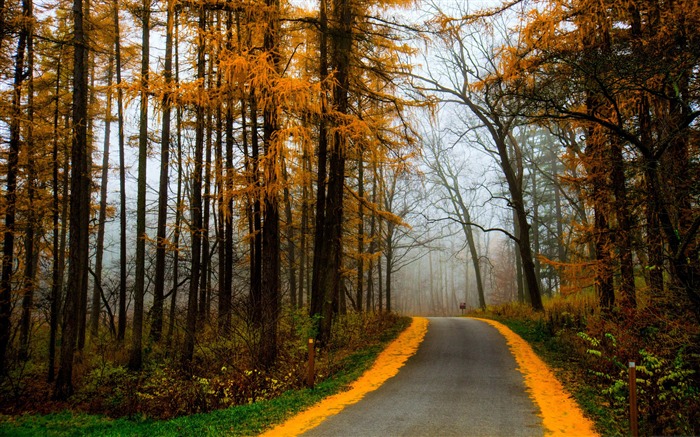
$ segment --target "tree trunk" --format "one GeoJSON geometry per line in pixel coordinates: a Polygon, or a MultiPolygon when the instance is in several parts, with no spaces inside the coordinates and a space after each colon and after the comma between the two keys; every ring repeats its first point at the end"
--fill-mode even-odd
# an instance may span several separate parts
{"type": "MultiPolygon", "coordinates": [[[[523,196],[522,175],[522,171],[519,171],[517,176],[512,166],[511,160],[509,156],[505,139],[499,138],[493,138],[496,140],[501,167],[504,173],[510,195],[510,199],[511,207],[513,208],[520,232],[518,246],[521,258],[523,272],[529,295],[532,308],[537,311],[543,310],[539,284],[535,270],[535,266],[530,238],[530,225],[528,222],[523,196]]],[[[516,163],[519,169],[522,165],[522,159],[517,150],[517,145],[513,144],[516,149],[516,163]]]]}
{"type": "Polygon", "coordinates": [[[251,288],[250,293],[252,321],[258,326],[262,323],[263,315],[261,288],[262,276],[262,265],[263,259],[262,248],[263,244],[261,206],[262,189],[260,180],[259,167],[260,160],[259,153],[258,124],[258,116],[257,99],[255,95],[255,90],[251,90],[250,97],[251,165],[251,172],[250,181],[253,185],[252,204],[252,220],[253,228],[251,262],[251,288]]]}
{"type": "Polygon", "coordinates": [[[138,370],[142,365],[142,349],[145,287],[145,248],[147,236],[146,231],[146,203],[147,173],[148,135],[148,104],[149,70],[150,22],[150,0],[143,0],[142,7],[142,44],[140,116],[138,171],[137,198],[136,252],[136,261],[134,291],[134,313],[133,317],[131,355],[129,361],[129,369],[138,370]]]}
{"type": "Polygon", "coordinates": [[[617,220],[616,243],[620,266],[620,282],[621,304],[624,308],[633,310],[637,307],[635,285],[632,246],[632,222],[629,209],[622,145],[619,141],[613,139],[610,150],[611,174],[611,182],[615,199],[614,203],[617,220]]]}
{"type": "Polygon", "coordinates": [[[53,125],[53,143],[52,158],[53,164],[52,181],[53,201],[52,205],[53,245],[52,276],[52,281],[50,299],[50,308],[48,358],[48,366],[47,381],[51,383],[55,378],[55,363],[56,341],[59,319],[63,278],[62,260],[64,256],[61,252],[59,221],[59,172],[58,149],[58,127],[60,112],[60,91],[62,68],[63,45],[61,45],[57,61],[56,72],[55,103],[53,125]]]}
{"type": "MultiPolygon", "coordinates": [[[[176,314],[179,282],[179,240],[180,236],[183,205],[182,198],[183,169],[182,138],[182,110],[179,105],[176,110],[176,135],[177,157],[177,186],[176,201],[175,224],[173,239],[173,263],[172,274],[173,278],[168,331],[166,335],[166,344],[171,345],[173,335],[175,327],[176,314]]],[[[178,30],[177,19],[176,15],[175,20],[174,40],[175,58],[175,83],[179,82],[178,30]]]]}
{"type": "Polygon", "coordinates": [[[282,167],[282,174],[284,181],[283,197],[285,208],[286,231],[287,247],[287,255],[289,266],[289,274],[288,272],[292,308],[297,308],[298,302],[298,292],[296,278],[296,246],[294,241],[295,237],[291,197],[289,187],[290,183],[285,161],[283,156],[280,156],[280,164],[282,167]]]}
{"type": "MultiPolygon", "coordinates": [[[[342,257],[343,194],[344,188],[346,154],[345,147],[347,139],[339,130],[334,131],[329,157],[328,185],[323,218],[323,239],[326,243],[322,245],[322,250],[319,254],[318,296],[320,300],[320,323],[318,331],[318,340],[321,345],[325,344],[330,337],[333,315],[333,306],[340,292],[342,257]]],[[[331,34],[331,61],[335,74],[335,82],[332,94],[334,110],[341,114],[347,114],[349,107],[349,88],[350,58],[352,47],[352,32],[353,16],[349,0],[334,0],[332,7],[333,22],[337,27],[333,28],[331,34]]]]}
{"type": "Polygon", "coordinates": [[[55,386],[54,397],[60,400],[67,399],[73,392],[72,376],[74,355],[78,331],[80,296],[87,292],[87,285],[89,238],[90,190],[89,149],[87,138],[87,101],[88,95],[87,64],[87,38],[84,29],[83,0],[75,0],[73,5],[74,21],[73,106],[73,130],[71,156],[70,233],[68,284],[72,284],[67,290],[62,333],[62,339],[59,368],[55,386]]]}
{"type": "Polygon", "coordinates": [[[323,263],[328,260],[323,258],[326,254],[325,221],[326,210],[328,137],[327,126],[327,115],[329,111],[327,97],[329,84],[328,79],[328,33],[327,0],[320,0],[319,5],[319,76],[321,83],[321,111],[318,128],[319,132],[318,145],[317,189],[315,215],[314,245],[311,292],[310,315],[319,318],[317,322],[317,333],[319,331],[325,300],[325,291],[322,284],[323,263]]]}
{"type": "MultiPolygon", "coordinates": [[[[222,205],[226,212],[220,218],[223,223],[224,234],[223,238],[224,244],[223,280],[219,293],[219,305],[218,318],[219,330],[223,335],[230,331],[232,299],[233,248],[233,179],[234,175],[233,156],[233,145],[234,141],[233,130],[233,98],[230,98],[226,106],[225,121],[225,139],[226,143],[225,174],[223,185],[225,192],[222,196],[222,205]]],[[[230,11],[227,16],[227,27],[228,31],[227,48],[232,51],[233,16],[230,11]]]]}
{"type": "MultiPolygon", "coordinates": [[[[279,111],[271,90],[263,88],[265,105],[263,109],[263,143],[265,158],[265,173],[264,217],[262,231],[262,249],[263,261],[261,291],[263,318],[261,338],[262,344],[260,361],[263,366],[267,368],[271,367],[277,357],[277,330],[280,307],[280,257],[281,251],[279,221],[279,203],[278,196],[279,182],[277,178],[277,167],[285,165],[281,160],[281,151],[282,143],[277,136],[279,111]]],[[[279,17],[280,7],[279,0],[266,0],[266,5],[271,14],[264,35],[264,48],[267,54],[269,63],[274,70],[276,75],[279,71],[279,17]]]]}
{"type": "Polygon", "coordinates": [[[29,344],[30,340],[32,312],[33,308],[37,265],[40,254],[36,250],[37,242],[37,233],[41,232],[35,208],[35,204],[37,185],[37,179],[35,163],[36,147],[33,134],[34,124],[34,51],[33,40],[34,36],[33,19],[33,7],[32,0],[23,0],[23,14],[27,19],[27,77],[27,108],[26,147],[27,151],[26,180],[28,195],[27,222],[25,236],[25,268],[23,280],[23,287],[22,312],[20,323],[20,338],[19,359],[23,361],[29,359],[29,344]]]}
{"type": "MultiPolygon", "coordinates": [[[[514,241],[515,263],[516,277],[518,298],[519,302],[523,302],[530,303],[530,295],[527,291],[523,276],[522,261],[517,241],[514,241]]],[[[514,234],[519,241],[520,236],[520,229],[514,211],[513,212],[514,234]]]]}
{"type": "MultiPolygon", "coordinates": [[[[203,327],[208,318],[207,303],[209,298],[210,290],[209,276],[210,270],[210,243],[209,239],[211,187],[211,161],[212,139],[212,124],[211,109],[206,109],[206,134],[204,172],[203,186],[204,190],[203,199],[203,215],[201,235],[202,237],[202,254],[199,296],[198,318],[199,326],[203,327]]],[[[211,78],[213,75],[211,62],[207,74],[211,78]]],[[[210,80],[210,89],[212,84],[210,80]]]]}
{"type": "Polygon", "coordinates": [[[15,226],[17,198],[17,179],[19,168],[19,163],[18,159],[21,140],[21,123],[22,115],[21,100],[24,77],[24,67],[26,46],[29,32],[27,26],[21,26],[15,59],[14,80],[12,97],[9,150],[7,156],[7,168],[5,202],[5,224],[3,245],[2,264],[0,280],[0,375],[4,375],[6,371],[5,361],[11,333],[12,293],[12,281],[14,262],[15,226]]]}
{"type": "Polygon", "coordinates": [[[358,235],[357,276],[356,311],[362,312],[363,308],[364,282],[364,203],[364,165],[362,149],[361,148],[358,160],[358,195],[360,199],[358,209],[358,235]]]}
{"type": "Polygon", "coordinates": [[[391,302],[392,286],[393,253],[394,248],[393,245],[393,240],[395,224],[390,221],[387,225],[387,234],[385,251],[386,265],[386,284],[385,288],[386,302],[386,311],[390,313],[392,310],[391,302]]]}
{"type": "Polygon", "coordinates": [[[155,272],[153,306],[151,312],[151,326],[150,337],[155,342],[160,341],[162,333],[164,296],[166,253],[167,239],[166,241],[167,210],[169,198],[169,164],[171,120],[171,104],[172,96],[169,88],[172,84],[172,56],[174,17],[174,4],[172,0],[167,1],[165,54],[163,74],[167,90],[164,95],[162,103],[163,108],[161,138],[161,155],[159,185],[158,212],[157,224],[155,272]]]}
{"type": "MultiPolygon", "coordinates": [[[[374,311],[374,285],[373,274],[374,270],[373,265],[373,258],[374,254],[377,249],[376,215],[374,211],[373,211],[370,218],[370,241],[368,250],[371,257],[368,264],[367,287],[366,312],[374,311]]],[[[376,204],[378,199],[377,188],[377,180],[376,163],[373,161],[372,178],[372,203],[376,204]]]]}
{"type": "Polygon", "coordinates": [[[309,194],[310,188],[307,182],[307,176],[311,170],[310,158],[306,145],[304,145],[302,155],[302,173],[304,176],[302,184],[301,215],[300,244],[299,283],[298,308],[304,308],[304,298],[307,288],[310,290],[310,284],[306,280],[308,272],[307,265],[307,257],[308,253],[307,240],[307,236],[309,233],[309,194]]]}
{"type": "Polygon", "coordinates": [[[98,221],[98,230],[96,246],[94,279],[90,320],[90,334],[94,339],[98,333],[101,304],[102,273],[105,230],[107,199],[108,178],[109,172],[109,155],[112,117],[112,95],[111,90],[113,79],[114,59],[111,55],[109,59],[107,75],[107,101],[106,105],[105,126],[101,175],[100,202],[98,221]]]}
{"type": "MultiPolygon", "coordinates": [[[[188,368],[194,355],[194,351],[197,322],[197,302],[202,250],[202,168],[204,137],[204,108],[200,105],[196,105],[195,145],[194,170],[191,176],[191,200],[190,204],[191,216],[190,224],[191,240],[191,270],[185,338],[182,357],[183,365],[188,368]]],[[[205,47],[201,38],[197,50],[197,78],[200,82],[199,92],[204,93],[203,82],[205,74],[205,47]]],[[[204,7],[200,7],[199,11],[198,26],[199,34],[203,36],[206,30],[206,15],[204,7]]]]}
{"type": "Polygon", "coordinates": [[[118,143],[120,157],[119,162],[120,192],[120,273],[118,315],[117,340],[122,342],[125,338],[127,320],[126,309],[127,285],[127,234],[126,183],[125,142],[123,103],[123,91],[121,87],[121,51],[119,17],[119,0],[114,0],[115,53],[116,73],[117,93],[118,103],[117,107],[118,113],[118,143]]]}

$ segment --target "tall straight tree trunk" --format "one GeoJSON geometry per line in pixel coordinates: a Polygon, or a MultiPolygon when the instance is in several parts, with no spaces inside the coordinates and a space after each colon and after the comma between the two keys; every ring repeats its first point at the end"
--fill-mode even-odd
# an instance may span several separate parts
{"type": "Polygon", "coordinates": [[[50,384],[55,378],[55,364],[56,342],[60,310],[63,275],[62,260],[64,255],[60,253],[61,246],[60,241],[59,218],[60,207],[59,200],[59,166],[58,155],[59,149],[58,136],[58,127],[60,115],[60,98],[63,50],[63,45],[61,45],[57,61],[56,70],[55,105],[54,109],[53,130],[52,169],[52,187],[53,195],[52,212],[53,238],[52,281],[50,299],[50,306],[48,358],[48,367],[47,380],[50,384]]]}
{"type": "MultiPolygon", "coordinates": [[[[646,231],[648,267],[644,270],[648,272],[649,278],[649,285],[652,298],[658,299],[662,297],[664,292],[663,261],[663,252],[662,233],[657,213],[655,210],[653,196],[646,196],[645,214],[646,216],[646,231]]],[[[646,144],[650,144],[652,140],[652,136],[650,104],[645,95],[640,101],[639,110],[639,121],[642,141],[646,144]]],[[[645,174],[645,184],[648,192],[654,188],[652,180],[645,174]]]]}
{"type": "MultiPolygon", "coordinates": [[[[333,315],[333,307],[339,296],[341,281],[342,249],[343,198],[345,175],[346,153],[346,138],[339,128],[334,131],[328,158],[329,162],[328,182],[323,221],[323,239],[326,243],[322,245],[319,262],[325,260],[320,267],[318,285],[321,298],[320,324],[318,331],[318,342],[324,345],[330,337],[333,315]]],[[[331,63],[335,73],[335,82],[332,92],[334,111],[340,114],[347,114],[349,107],[349,85],[350,59],[352,47],[352,25],[354,20],[349,0],[334,0],[332,6],[333,22],[336,26],[331,33],[331,63]]]]}
{"type": "Polygon", "coordinates": [[[620,266],[620,282],[621,306],[630,309],[635,309],[637,305],[634,278],[634,272],[632,246],[632,220],[630,215],[623,155],[622,146],[619,142],[613,139],[610,150],[611,174],[611,182],[615,199],[614,203],[616,212],[617,222],[616,243],[620,266]]]}
{"type": "Polygon", "coordinates": [[[358,195],[360,199],[358,209],[358,240],[357,277],[356,310],[361,313],[363,309],[364,281],[364,200],[364,170],[363,151],[361,148],[358,160],[358,195]]]}
{"type": "MultiPolygon", "coordinates": [[[[182,360],[185,367],[189,366],[194,354],[195,339],[197,323],[197,300],[201,265],[202,239],[202,169],[204,138],[205,118],[204,108],[200,105],[196,105],[195,143],[194,170],[191,176],[191,197],[190,206],[191,218],[190,222],[191,244],[191,271],[186,324],[185,341],[183,347],[182,360]]],[[[205,74],[205,47],[202,39],[206,30],[206,15],[204,7],[200,7],[198,21],[198,31],[201,37],[197,50],[197,78],[200,82],[199,89],[200,94],[204,92],[203,82],[205,74]]]]}
{"type": "MultiPolygon", "coordinates": [[[[383,280],[383,266],[381,254],[381,251],[385,249],[380,242],[378,250],[380,250],[380,254],[377,259],[377,269],[378,273],[377,288],[377,309],[380,314],[384,312],[384,303],[383,280]]],[[[377,238],[379,239],[382,234],[382,221],[377,219],[377,238]]]]}
{"type": "Polygon", "coordinates": [[[14,80],[12,97],[9,148],[7,156],[7,168],[5,202],[5,226],[3,244],[2,264],[0,276],[0,375],[4,375],[6,371],[5,361],[11,333],[12,293],[12,281],[14,261],[16,206],[17,177],[19,170],[19,154],[21,138],[21,122],[22,116],[21,99],[24,80],[24,67],[26,47],[29,33],[27,26],[21,26],[15,58],[14,80]]]}
{"type": "MultiPolygon", "coordinates": [[[[310,291],[310,283],[306,280],[308,273],[307,263],[308,249],[307,236],[309,233],[309,193],[311,189],[305,176],[302,183],[302,187],[300,235],[299,284],[298,308],[304,308],[304,296],[308,288],[310,291]]],[[[302,175],[309,175],[311,165],[308,151],[306,145],[304,145],[302,155],[302,175]]]]}
{"type": "MultiPolygon", "coordinates": [[[[561,187],[558,181],[559,175],[559,164],[557,155],[552,147],[551,152],[551,164],[554,183],[553,192],[554,190],[555,213],[557,218],[556,222],[557,236],[557,260],[559,263],[563,263],[567,262],[567,257],[564,239],[563,219],[561,195],[561,187]]],[[[560,271],[558,284],[560,291],[564,281],[564,276],[560,271]]]]}
{"type": "Polygon", "coordinates": [[[142,0],[142,48],[141,71],[141,83],[139,133],[139,145],[137,199],[136,253],[136,261],[134,291],[134,310],[132,330],[132,343],[129,367],[133,370],[139,370],[142,365],[142,349],[145,287],[145,248],[147,236],[146,231],[146,200],[147,178],[148,130],[148,105],[150,26],[150,0],[142,0]]]}
{"type": "Polygon", "coordinates": [[[174,17],[174,1],[167,1],[165,54],[163,75],[165,80],[166,90],[162,103],[163,110],[161,136],[161,155],[159,185],[158,212],[157,227],[155,272],[153,306],[151,313],[151,326],[150,337],[155,342],[161,341],[163,318],[166,252],[167,241],[166,240],[167,210],[169,198],[169,186],[171,111],[171,104],[172,96],[169,88],[172,84],[172,60],[174,17]]]}
{"type": "MultiPolygon", "coordinates": [[[[210,297],[210,261],[211,257],[210,250],[210,240],[209,236],[210,232],[211,180],[211,158],[213,131],[212,116],[211,108],[206,108],[206,129],[204,175],[203,184],[204,189],[203,200],[202,245],[202,254],[199,298],[198,319],[200,326],[204,326],[208,319],[208,304],[210,297]]],[[[213,88],[214,83],[213,62],[209,61],[207,72],[209,88],[213,88]]]]}
{"type": "MultiPolygon", "coordinates": [[[[219,104],[216,109],[216,137],[215,160],[216,201],[218,218],[216,231],[218,244],[218,294],[217,327],[222,328],[222,306],[226,293],[225,289],[227,257],[226,250],[226,226],[227,206],[225,197],[228,190],[225,179],[224,135],[225,131],[224,124],[224,111],[222,107],[223,104],[219,104]]],[[[221,88],[222,80],[222,74],[221,69],[217,69],[217,88],[221,88]]],[[[217,11],[217,33],[221,33],[221,14],[217,11]]]]}
{"type": "MultiPolygon", "coordinates": [[[[531,188],[531,199],[532,203],[530,207],[532,211],[532,219],[531,223],[532,235],[532,246],[534,258],[535,274],[537,279],[537,283],[541,285],[541,268],[538,256],[540,252],[539,208],[539,203],[540,201],[538,191],[538,185],[537,170],[533,169],[531,172],[532,187],[531,188]]],[[[549,295],[551,296],[551,291],[549,295]]]]}
{"type": "MultiPolygon", "coordinates": [[[[177,158],[177,186],[176,199],[175,228],[173,234],[173,258],[172,277],[173,275],[168,331],[166,335],[166,344],[171,345],[173,335],[175,326],[179,281],[179,241],[181,229],[182,211],[183,206],[182,200],[183,167],[182,162],[183,158],[182,153],[182,110],[179,105],[176,110],[176,136],[177,158]]],[[[175,33],[174,37],[175,43],[175,83],[179,82],[179,73],[178,38],[177,15],[175,18],[175,33]]]]}
{"type": "MultiPolygon", "coordinates": [[[[233,126],[233,97],[229,96],[225,111],[225,139],[226,143],[225,174],[223,183],[222,204],[222,210],[221,219],[224,233],[223,238],[224,247],[223,252],[224,259],[221,286],[219,292],[219,301],[218,322],[220,333],[225,334],[230,331],[231,321],[232,293],[233,253],[233,178],[234,174],[233,159],[233,145],[234,141],[233,126]]],[[[232,51],[233,43],[232,39],[233,25],[233,12],[227,12],[227,49],[232,51]]]]}
{"type": "Polygon", "coordinates": [[[73,5],[74,23],[73,101],[72,124],[73,128],[71,156],[70,235],[68,283],[72,285],[67,289],[63,323],[61,348],[59,368],[55,386],[54,397],[60,400],[67,399],[73,392],[72,374],[73,370],[73,361],[79,327],[79,314],[80,296],[87,292],[87,270],[88,266],[90,194],[89,151],[87,136],[87,101],[88,97],[87,58],[87,36],[84,29],[83,0],[75,0],[73,5]]]}
{"type": "Polygon", "coordinates": [[[115,44],[116,79],[117,87],[118,137],[119,159],[120,201],[120,255],[119,259],[120,267],[120,279],[119,286],[117,340],[122,342],[125,338],[127,321],[126,308],[127,286],[127,233],[126,184],[125,141],[123,103],[123,92],[121,86],[121,50],[118,0],[114,0],[113,6],[114,10],[115,44]]]}
{"type": "MultiPolygon", "coordinates": [[[[88,310],[88,294],[87,287],[80,297],[79,310],[79,326],[78,333],[77,350],[83,352],[87,334],[88,310]]],[[[95,71],[94,52],[88,49],[86,59],[88,71],[87,74],[89,78],[88,93],[88,108],[94,107],[96,103],[95,80],[95,71]]],[[[88,162],[88,172],[92,173],[92,162],[91,158],[94,147],[94,117],[88,112],[87,120],[88,162]]],[[[84,13],[86,17],[89,17],[91,6],[91,0],[84,0],[84,13]]],[[[92,34],[92,22],[88,20],[85,22],[87,34],[92,34]]]]}
{"type": "MultiPolygon", "coordinates": [[[[610,190],[608,179],[610,169],[609,162],[610,158],[606,152],[606,142],[608,138],[604,133],[602,127],[593,126],[588,129],[585,150],[588,180],[591,189],[594,214],[594,224],[593,233],[595,252],[595,286],[601,308],[606,311],[611,311],[615,304],[612,258],[611,254],[613,247],[609,220],[608,216],[609,212],[605,206],[610,204],[608,199],[610,190]]],[[[600,108],[603,97],[594,92],[590,92],[587,101],[587,110],[594,116],[596,111],[600,108]]]]}
{"type": "Polygon", "coordinates": [[[107,201],[107,195],[109,168],[109,158],[112,115],[112,95],[111,90],[113,79],[114,59],[111,55],[109,59],[107,75],[107,96],[103,150],[103,154],[101,174],[100,204],[99,208],[97,241],[96,246],[94,279],[91,308],[90,323],[90,335],[95,338],[98,333],[101,304],[102,275],[105,229],[107,201]]]}
{"type": "Polygon", "coordinates": [[[261,202],[262,190],[259,171],[260,156],[258,132],[258,117],[257,98],[255,95],[255,90],[251,89],[250,98],[250,122],[251,172],[250,181],[253,187],[252,202],[252,223],[253,227],[252,242],[251,265],[251,285],[250,294],[252,319],[253,323],[259,326],[262,322],[263,314],[261,289],[263,253],[262,252],[263,241],[262,228],[262,207],[261,202]]]}
{"type": "Polygon", "coordinates": [[[391,313],[392,309],[391,297],[392,287],[392,279],[393,257],[393,252],[394,248],[393,239],[395,225],[392,221],[387,224],[387,234],[385,251],[386,265],[386,284],[385,288],[386,304],[386,311],[391,313]]]}
{"type": "MultiPolygon", "coordinates": [[[[277,169],[281,163],[281,150],[282,144],[277,136],[279,111],[271,90],[263,88],[265,105],[263,109],[263,144],[265,156],[265,186],[262,235],[262,251],[263,259],[261,289],[261,300],[263,315],[261,339],[262,343],[260,362],[265,367],[271,367],[277,356],[277,332],[280,307],[280,292],[281,248],[279,222],[280,220],[277,169]]],[[[275,73],[279,74],[279,17],[280,7],[279,0],[266,0],[266,6],[270,14],[264,36],[264,48],[268,57],[268,61],[275,73]]]]}
{"type": "Polygon", "coordinates": [[[288,274],[292,308],[297,308],[298,302],[298,297],[296,269],[296,255],[295,234],[292,210],[291,196],[289,186],[289,176],[283,156],[280,156],[280,164],[282,167],[282,175],[284,179],[283,197],[285,212],[287,248],[288,268],[289,272],[288,274]]]}
{"type": "MultiPolygon", "coordinates": [[[[370,255],[370,259],[368,263],[367,282],[366,312],[374,311],[374,274],[373,261],[375,252],[377,249],[376,215],[373,210],[370,219],[370,241],[368,251],[370,255]]],[[[373,159],[372,178],[372,197],[371,202],[375,205],[377,202],[378,197],[377,188],[377,174],[376,163],[373,159]]]]}
{"type": "MultiPolygon", "coordinates": [[[[523,276],[522,261],[517,241],[514,242],[515,256],[515,266],[517,287],[518,299],[521,302],[525,302],[530,303],[530,295],[527,291],[523,276]]],[[[520,229],[514,212],[513,211],[514,234],[519,240],[520,236],[520,229]]]]}
{"type": "Polygon", "coordinates": [[[34,127],[34,48],[33,7],[32,0],[23,0],[23,14],[28,20],[26,25],[27,29],[27,108],[26,147],[27,162],[26,167],[26,180],[28,195],[27,222],[25,234],[25,269],[23,277],[23,288],[22,311],[20,323],[20,338],[19,359],[23,361],[29,359],[29,348],[36,276],[39,253],[36,249],[37,243],[37,235],[40,231],[35,206],[37,184],[36,165],[35,161],[36,153],[33,133],[34,127]]]}
{"type": "Polygon", "coordinates": [[[326,196],[328,143],[327,120],[330,104],[327,100],[328,90],[328,31],[327,0],[320,0],[319,5],[319,76],[322,88],[320,98],[321,110],[318,129],[319,133],[317,155],[317,188],[315,214],[314,245],[310,304],[309,315],[319,318],[317,325],[317,332],[319,332],[322,314],[326,297],[322,282],[323,263],[327,262],[326,253],[327,242],[325,235],[326,196]]]}

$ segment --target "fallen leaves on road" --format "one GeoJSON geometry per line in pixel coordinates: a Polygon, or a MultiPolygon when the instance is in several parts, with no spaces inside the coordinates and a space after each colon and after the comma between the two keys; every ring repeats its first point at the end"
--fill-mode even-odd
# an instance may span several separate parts
{"type": "Polygon", "coordinates": [[[515,358],[524,379],[530,395],[541,410],[546,435],[587,436],[597,436],[592,422],[585,417],[576,403],[556,378],[548,367],[534,352],[528,343],[504,325],[495,321],[486,319],[478,319],[495,327],[506,339],[508,345],[515,358]]]}
{"type": "Polygon", "coordinates": [[[424,318],[414,317],[411,325],[379,355],[374,365],[352,384],[348,390],[329,397],[305,411],[295,416],[278,426],[263,434],[262,437],[283,436],[296,436],[317,426],[325,419],[338,413],[348,406],[356,403],[368,393],[378,388],[387,380],[397,374],[399,370],[405,363],[417,350],[427,331],[428,320],[424,318]]]}

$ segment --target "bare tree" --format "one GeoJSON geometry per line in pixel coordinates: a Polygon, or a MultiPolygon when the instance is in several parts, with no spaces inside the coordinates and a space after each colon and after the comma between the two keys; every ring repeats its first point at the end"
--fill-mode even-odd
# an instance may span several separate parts
{"type": "Polygon", "coordinates": [[[425,75],[415,75],[417,90],[424,95],[437,95],[444,103],[455,105],[473,116],[479,123],[478,127],[486,131],[495,149],[486,146],[485,150],[496,159],[505,179],[508,195],[507,202],[513,210],[520,231],[518,235],[509,234],[518,244],[524,274],[532,307],[537,310],[543,309],[531,244],[530,231],[531,227],[525,202],[523,174],[523,159],[520,145],[513,133],[522,120],[517,114],[520,102],[510,98],[499,75],[497,55],[499,49],[508,37],[506,33],[496,34],[497,26],[465,26],[458,20],[453,25],[434,33],[439,52],[437,56],[438,62],[427,63],[440,66],[429,69],[425,75]]]}

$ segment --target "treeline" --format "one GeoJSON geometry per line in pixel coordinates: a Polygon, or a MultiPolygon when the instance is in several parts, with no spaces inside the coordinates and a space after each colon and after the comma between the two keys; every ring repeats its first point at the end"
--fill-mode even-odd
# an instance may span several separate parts
{"type": "MultiPolygon", "coordinates": [[[[555,1],[478,11],[434,9],[429,27],[433,32],[434,59],[423,73],[414,75],[416,88],[426,96],[437,95],[447,104],[445,114],[454,114],[449,123],[432,123],[423,139],[433,186],[442,191],[437,203],[462,229],[478,278],[479,258],[472,233],[477,230],[500,231],[516,243],[519,296],[541,310],[540,292],[551,288],[552,281],[542,284],[549,267],[559,271],[556,287],[572,292],[594,286],[601,307],[611,314],[620,312],[633,318],[639,306],[660,311],[673,318],[689,313],[700,321],[700,263],[698,189],[698,92],[696,72],[700,59],[697,47],[700,10],[693,2],[662,3],[653,1],[591,2],[584,0],[566,4],[555,1]],[[464,187],[466,172],[454,147],[466,144],[491,158],[500,173],[500,181],[478,180],[475,188],[464,187]],[[513,223],[504,227],[473,216],[474,203],[471,197],[507,207],[497,223],[513,223]]],[[[480,307],[485,304],[479,283],[480,307]]]]}
{"type": "Polygon", "coordinates": [[[213,331],[222,337],[244,335],[249,339],[252,367],[264,369],[276,365],[281,317],[306,311],[314,324],[310,332],[322,346],[328,342],[335,313],[391,310],[390,272],[381,271],[387,228],[401,222],[389,209],[388,184],[409,170],[404,159],[413,152],[414,143],[400,91],[408,67],[402,60],[411,50],[400,41],[407,28],[395,23],[386,12],[400,3],[369,4],[347,0],[321,1],[313,10],[274,0],[260,2],[192,1],[134,2],[77,0],[37,6],[26,0],[1,4],[2,126],[4,183],[2,193],[3,238],[2,279],[0,283],[0,372],[4,377],[34,357],[45,357],[46,378],[55,382],[53,396],[62,400],[72,395],[75,356],[104,334],[129,351],[128,366],[135,371],[142,367],[144,350],[162,344],[187,369],[192,363],[200,333],[213,331]],[[113,175],[118,177],[118,200],[111,197],[113,175]],[[159,174],[157,186],[148,186],[149,175],[159,174]],[[132,164],[137,180],[130,181],[132,164]]]}

